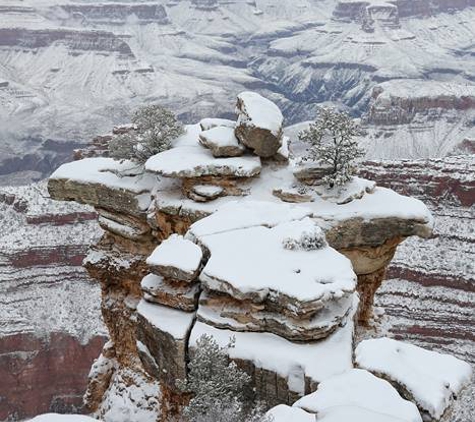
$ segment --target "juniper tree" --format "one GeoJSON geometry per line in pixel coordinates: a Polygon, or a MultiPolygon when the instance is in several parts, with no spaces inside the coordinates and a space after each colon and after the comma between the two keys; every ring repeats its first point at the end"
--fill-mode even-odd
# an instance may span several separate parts
{"type": "Polygon", "coordinates": [[[203,335],[197,342],[188,366],[189,373],[186,381],[178,383],[183,392],[190,392],[193,396],[183,413],[186,422],[270,422],[263,415],[262,408],[254,402],[254,394],[251,384],[251,377],[246,373],[237,367],[235,363],[229,360],[228,353],[229,349],[234,347],[234,340],[230,341],[227,347],[220,347],[211,336],[203,335]]]}
{"type": "Polygon", "coordinates": [[[135,113],[132,118],[133,125],[129,131],[114,136],[109,145],[109,153],[112,158],[120,160],[128,159],[136,162],[142,164],[150,157],[171,148],[172,141],[184,133],[183,125],[179,122],[174,114],[169,110],[159,105],[150,105],[139,108],[135,113]]]}
{"type": "Polygon", "coordinates": [[[315,121],[311,123],[308,129],[300,132],[299,139],[303,142],[309,145],[308,153],[303,160],[310,160],[319,162],[325,165],[329,166],[329,173],[325,176],[323,181],[331,188],[335,186],[341,186],[350,181],[356,169],[355,164],[356,160],[364,156],[364,152],[359,146],[356,138],[360,133],[359,125],[347,114],[330,108],[320,108],[315,121]]]}

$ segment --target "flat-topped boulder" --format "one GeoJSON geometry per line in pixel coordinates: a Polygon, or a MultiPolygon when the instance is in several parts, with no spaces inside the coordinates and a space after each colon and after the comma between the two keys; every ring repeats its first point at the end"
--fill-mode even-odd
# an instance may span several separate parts
{"type": "Polygon", "coordinates": [[[194,185],[191,189],[190,195],[190,199],[192,199],[197,202],[206,202],[211,201],[221,196],[226,190],[221,186],[211,185],[199,185],[194,185]]]}
{"type": "Polygon", "coordinates": [[[236,110],[238,117],[235,131],[236,135],[240,142],[252,150],[257,155],[261,157],[271,157],[275,155],[282,146],[283,116],[279,108],[271,101],[254,92],[244,92],[238,95],[236,110]]]}
{"type": "Polygon", "coordinates": [[[171,280],[176,280],[186,282],[191,282],[197,279],[203,255],[201,248],[197,245],[179,235],[174,234],[160,244],[146,260],[152,272],[171,280]]]}
{"type": "Polygon", "coordinates": [[[269,227],[273,227],[281,223],[299,220],[312,215],[312,211],[308,207],[289,204],[252,200],[245,200],[239,201],[233,200],[208,213],[207,218],[200,219],[192,225],[186,237],[193,239],[198,239],[205,236],[242,229],[260,226],[269,227]]]}
{"type": "Polygon", "coordinates": [[[234,131],[233,127],[218,126],[200,133],[199,138],[201,144],[207,148],[210,149],[214,157],[237,157],[243,155],[246,149],[245,146],[240,143],[236,137],[234,131]]]}
{"type": "Polygon", "coordinates": [[[151,192],[156,183],[156,178],[150,174],[146,174],[135,164],[129,161],[119,162],[110,158],[96,157],[71,162],[63,165],[52,174],[48,182],[48,189],[52,199],[77,202],[111,210],[128,215],[143,216],[151,202],[151,192]]]}
{"type": "Polygon", "coordinates": [[[254,156],[250,156],[223,158],[215,158],[209,149],[199,146],[185,146],[173,148],[152,157],[146,162],[145,167],[147,171],[167,177],[180,178],[196,178],[206,176],[233,177],[241,177],[246,178],[255,176],[259,174],[261,170],[261,163],[259,158],[254,156]]]}
{"type": "Polygon", "coordinates": [[[319,228],[310,218],[278,224],[272,228],[261,226],[246,228],[199,237],[199,242],[209,251],[210,257],[200,275],[201,282],[208,289],[229,294],[238,300],[250,300],[257,303],[269,301],[298,316],[312,304],[315,309],[321,309],[324,302],[353,293],[356,286],[356,278],[349,260],[327,245],[319,228]]]}
{"type": "Polygon", "coordinates": [[[187,235],[204,248],[207,261],[199,277],[201,284],[205,291],[201,296],[198,314],[199,319],[219,328],[228,328],[238,331],[264,331],[271,332],[295,341],[314,341],[327,336],[339,326],[353,308],[353,296],[356,286],[356,277],[348,259],[327,245],[323,231],[306,214],[305,208],[298,210],[289,205],[283,204],[267,207],[267,213],[258,214],[262,203],[249,201],[248,203],[231,203],[213,215],[194,224],[187,235]]]}
{"type": "Polygon", "coordinates": [[[424,420],[440,420],[445,414],[447,410],[462,389],[470,383],[472,370],[469,364],[454,357],[427,350],[414,345],[387,338],[380,338],[362,341],[355,350],[355,357],[357,365],[389,381],[399,389],[404,396],[416,403],[424,417],[424,420]]]}
{"type": "Polygon", "coordinates": [[[332,421],[385,422],[423,422],[416,405],[402,398],[389,382],[376,377],[367,371],[357,369],[352,369],[325,380],[319,385],[317,391],[300,399],[293,405],[317,416],[316,420],[328,422],[332,421]]]}

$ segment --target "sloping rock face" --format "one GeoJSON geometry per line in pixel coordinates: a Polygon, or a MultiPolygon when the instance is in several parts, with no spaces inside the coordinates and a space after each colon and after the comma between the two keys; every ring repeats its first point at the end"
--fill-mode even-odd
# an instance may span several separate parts
{"type": "Polygon", "coordinates": [[[100,230],[95,222],[97,215],[91,208],[72,204],[57,203],[49,199],[44,183],[26,187],[4,188],[0,189],[0,379],[0,420],[19,420],[50,411],[63,412],[81,412],[83,408],[82,397],[86,390],[89,369],[105,341],[105,329],[101,321],[99,303],[100,291],[81,266],[89,244],[97,240],[97,234],[100,230]]]}
{"type": "MultiPolygon", "coordinates": [[[[430,236],[433,220],[427,208],[419,201],[363,181],[357,193],[333,192],[330,201],[317,183],[301,184],[294,176],[294,166],[285,161],[260,160],[257,149],[238,157],[217,158],[199,142],[203,126],[188,126],[186,133],[175,141],[172,149],[150,158],[140,173],[132,163],[114,161],[109,158],[90,158],[61,166],[49,180],[49,191],[55,199],[86,203],[95,207],[106,234],[93,247],[84,263],[90,274],[100,282],[102,289],[102,312],[111,340],[99,361],[111,363],[100,365],[92,372],[89,392],[86,398],[89,409],[106,421],[114,420],[107,411],[118,391],[131,396],[136,389],[156,392],[146,406],[141,403],[132,406],[137,413],[146,411],[151,420],[171,418],[187,400],[175,383],[186,376],[186,362],[201,335],[209,334],[224,346],[234,334],[237,343],[229,356],[251,374],[258,397],[269,404],[288,403],[315,390],[320,382],[352,366],[354,324],[366,324],[372,314],[373,296],[399,243],[409,236],[430,236]],[[273,192],[290,187],[306,191],[306,202],[295,204],[281,201],[273,192]],[[206,187],[221,194],[198,200],[189,193],[204,193],[206,187]],[[126,382],[124,372],[138,374],[126,382]],[[356,291],[360,292],[359,310],[356,291]]],[[[236,131],[240,124],[262,122],[261,116],[251,113],[252,118],[244,119],[239,115],[236,131]]],[[[280,134],[279,128],[269,144],[265,139],[263,145],[271,145],[274,154],[280,134]]],[[[230,128],[229,121],[215,122],[216,126],[230,128]]]]}

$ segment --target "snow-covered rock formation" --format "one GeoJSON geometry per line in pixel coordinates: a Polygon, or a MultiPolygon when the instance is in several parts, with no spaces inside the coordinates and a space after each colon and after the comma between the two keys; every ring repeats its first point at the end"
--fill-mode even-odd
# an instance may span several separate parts
{"type": "MultiPolygon", "coordinates": [[[[235,335],[235,347],[229,350],[230,357],[251,375],[258,396],[270,405],[291,404],[301,397],[334,382],[334,377],[353,368],[353,336],[355,325],[365,325],[372,315],[373,297],[400,242],[413,235],[428,237],[432,230],[432,216],[423,203],[355,177],[353,186],[328,196],[318,183],[318,172],[307,172],[303,182],[296,178],[303,171],[293,162],[276,155],[263,159],[253,153],[256,144],[243,139],[253,133],[235,126],[236,137],[245,148],[240,157],[214,157],[212,151],[219,138],[211,145],[202,142],[203,133],[215,127],[228,128],[215,132],[225,141],[229,140],[230,121],[207,120],[188,128],[186,134],[176,140],[172,149],[150,158],[141,174],[134,164],[105,158],[89,158],[62,166],[49,180],[49,192],[57,200],[71,200],[95,206],[106,234],[93,248],[85,263],[87,269],[102,285],[104,318],[112,338],[92,373],[87,403],[91,410],[108,422],[117,392],[130,395],[134,388],[152,392],[160,385],[160,393],[142,399],[129,418],[136,421],[136,412],[147,411],[157,419],[177,412],[186,401],[175,383],[186,376],[187,357],[202,334],[209,334],[224,346],[235,335]],[[125,372],[136,374],[132,381],[125,382],[125,372]]],[[[390,386],[375,378],[374,383],[402,408],[409,407],[390,386]]],[[[253,95],[257,110],[269,109],[268,101],[253,95]]],[[[267,143],[275,150],[274,138],[264,136],[259,141],[260,146],[267,143]]],[[[281,126],[280,116],[272,119],[267,128],[281,126]]],[[[414,421],[420,417],[414,405],[411,409],[414,421]]],[[[242,100],[240,96],[238,118],[243,111],[242,100]]],[[[262,117],[278,116],[273,112],[262,117]]]]}

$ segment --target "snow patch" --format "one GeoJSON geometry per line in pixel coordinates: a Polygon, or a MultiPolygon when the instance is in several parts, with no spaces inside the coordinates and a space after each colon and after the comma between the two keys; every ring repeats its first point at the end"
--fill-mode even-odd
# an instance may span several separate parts
{"type": "Polygon", "coordinates": [[[398,422],[402,421],[409,422],[423,422],[419,412],[414,404],[402,398],[389,382],[378,378],[365,370],[353,369],[329,379],[324,380],[318,387],[317,391],[298,400],[294,406],[318,415],[318,419],[327,422],[331,421],[374,422],[398,422]]]}
{"type": "Polygon", "coordinates": [[[362,341],[355,350],[356,362],[358,366],[385,377],[404,387],[414,398],[419,407],[430,414],[435,419],[441,418],[445,411],[450,405],[453,398],[470,382],[472,371],[470,365],[452,356],[426,350],[417,346],[387,338],[380,338],[362,341]]]}
{"type": "Polygon", "coordinates": [[[147,259],[146,261],[148,265],[156,266],[173,267],[188,273],[193,273],[197,271],[200,265],[202,258],[202,251],[199,246],[177,234],[173,234],[159,245],[147,259]]]}

